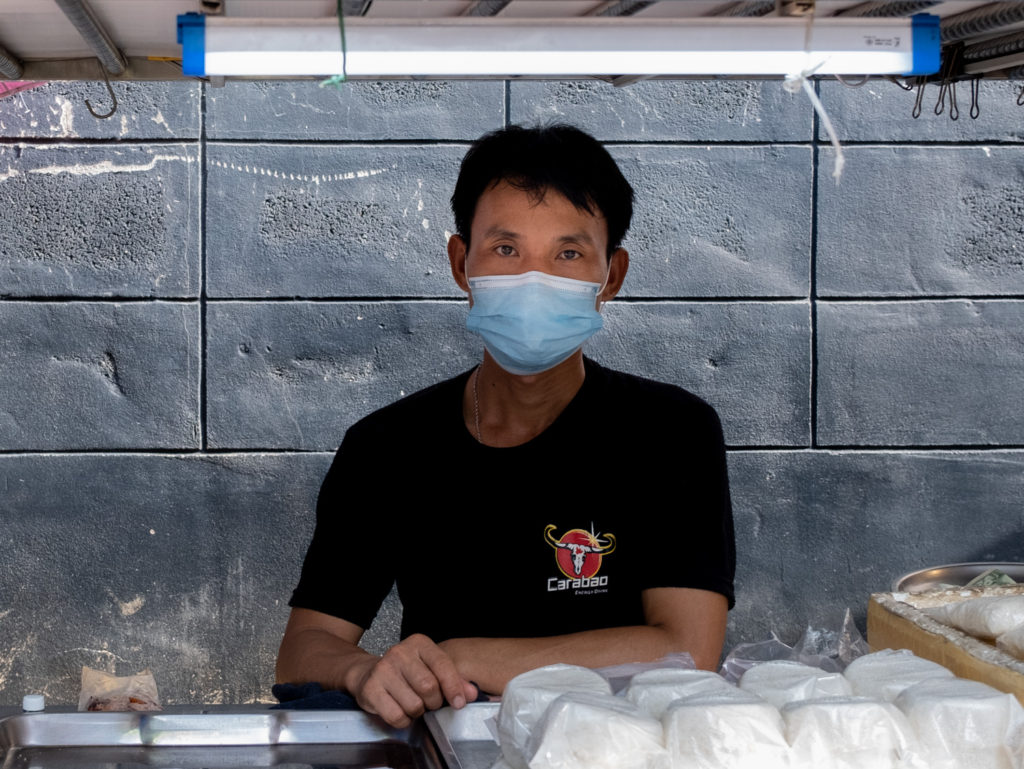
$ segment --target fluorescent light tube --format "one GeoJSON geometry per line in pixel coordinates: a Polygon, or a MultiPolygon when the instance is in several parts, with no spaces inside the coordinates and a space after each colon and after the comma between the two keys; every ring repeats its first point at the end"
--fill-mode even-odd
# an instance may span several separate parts
{"type": "MultiPolygon", "coordinates": [[[[347,75],[355,77],[494,77],[519,76],[564,77],[596,75],[700,76],[712,75],[781,76],[806,72],[810,74],[912,75],[936,73],[940,64],[939,17],[921,14],[908,19],[823,18],[814,20],[783,18],[707,18],[689,19],[591,18],[544,20],[458,17],[422,20],[383,20],[355,18],[345,20],[347,75]]],[[[199,76],[290,77],[325,76],[341,72],[340,36],[337,19],[259,19],[188,14],[178,17],[178,39],[183,45],[183,74],[199,76]]]]}

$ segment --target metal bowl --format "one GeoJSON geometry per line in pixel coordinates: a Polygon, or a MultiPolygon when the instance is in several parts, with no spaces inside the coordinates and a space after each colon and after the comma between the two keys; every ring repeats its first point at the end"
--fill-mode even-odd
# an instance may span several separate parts
{"type": "Polygon", "coordinates": [[[916,593],[948,585],[962,586],[989,569],[996,568],[1000,569],[1017,582],[1024,583],[1024,563],[1014,562],[970,562],[931,567],[906,574],[894,580],[892,584],[892,591],[916,593]]]}

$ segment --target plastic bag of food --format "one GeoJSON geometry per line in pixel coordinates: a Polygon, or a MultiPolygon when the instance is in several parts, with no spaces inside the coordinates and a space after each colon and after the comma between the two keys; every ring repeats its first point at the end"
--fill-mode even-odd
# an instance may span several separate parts
{"type": "Polygon", "coordinates": [[[1011,764],[1011,751],[1024,720],[1024,712],[1015,697],[976,681],[956,678],[940,678],[923,681],[907,688],[896,698],[895,705],[905,713],[917,736],[919,746],[929,769],[1008,769],[1011,764]]]}
{"type": "Polygon", "coordinates": [[[148,669],[134,675],[121,677],[102,671],[82,666],[81,691],[78,706],[78,711],[156,711],[161,709],[156,683],[152,674],[148,669]]]}
{"type": "Polygon", "coordinates": [[[885,649],[859,658],[851,663],[843,673],[856,695],[876,698],[892,703],[905,689],[921,681],[936,678],[953,678],[953,673],[938,663],[918,657],[908,650],[885,649]]]}
{"type": "Polygon", "coordinates": [[[553,701],[536,727],[529,744],[529,769],[669,769],[669,758],[663,743],[662,723],[646,715],[621,698],[585,692],[564,694],[553,701]]]}
{"type": "Polygon", "coordinates": [[[505,688],[497,719],[498,740],[504,760],[515,769],[526,769],[530,756],[528,744],[534,730],[550,704],[561,695],[570,692],[587,692],[612,696],[608,681],[591,669],[565,664],[554,664],[526,672],[512,679],[505,688]]]}
{"type": "Polygon", "coordinates": [[[790,749],[785,737],[783,722],[778,709],[758,696],[734,688],[706,693],[675,702],[666,710],[662,720],[665,732],[665,743],[674,769],[788,769],[790,765],[790,749]]]}
{"type": "Polygon", "coordinates": [[[700,694],[736,689],[734,685],[728,682],[720,675],[711,671],[673,668],[658,668],[645,671],[634,676],[624,695],[626,699],[653,718],[661,719],[669,705],[677,701],[700,694]]]}
{"type": "Polygon", "coordinates": [[[1024,660],[1024,625],[1019,626],[998,636],[996,640],[996,645],[1005,652],[1019,659],[1024,660]]]}
{"type": "Polygon", "coordinates": [[[779,708],[791,702],[824,697],[848,696],[853,693],[849,683],[840,672],[830,672],[795,661],[780,660],[761,663],[747,670],[740,681],[739,686],[742,690],[758,695],[779,708]]]}
{"type": "Polygon", "coordinates": [[[689,652],[674,652],[652,662],[633,662],[599,668],[595,670],[609,682],[613,693],[617,695],[623,692],[637,675],[641,675],[652,670],[696,670],[696,664],[689,652]]]}
{"type": "Polygon", "coordinates": [[[984,596],[921,610],[931,618],[976,637],[986,639],[993,639],[1024,623],[1024,596],[984,596]]]}
{"type": "Polygon", "coordinates": [[[896,769],[911,765],[909,759],[914,753],[913,731],[904,714],[892,704],[867,697],[833,697],[792,702],[782,709],[788,741],[792,749],[792,769],[816,769],[823,766],[832,769],[896,769]]]}

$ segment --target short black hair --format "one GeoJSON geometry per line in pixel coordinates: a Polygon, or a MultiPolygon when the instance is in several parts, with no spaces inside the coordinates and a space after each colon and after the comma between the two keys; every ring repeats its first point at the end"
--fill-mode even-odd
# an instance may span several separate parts
{"type": "Polygon", "coordinates": [[[565,124],[551,124],[530,128],[514,125],[488,133],[473,144],[463,159],[451,203],[457,233],[468,245],[472,220],[480,197],[494,185],[503,182],[533,195],[540,201],[548,189],[557,191],[579,209],[595,215],[594,207],[606,219],[608,231],[608,258],[619,247],[629,227],[633,210],[634,192],[607,150],[594,138],[576,127],[565,124]]]}

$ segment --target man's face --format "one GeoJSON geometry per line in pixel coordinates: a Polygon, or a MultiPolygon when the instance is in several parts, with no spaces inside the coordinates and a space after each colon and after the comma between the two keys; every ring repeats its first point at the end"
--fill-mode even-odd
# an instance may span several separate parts
{"type": "Polygon", "coordinates": [[[619,248],[608,261],[607,223],[603,216],[578,209],[557,191],[548,190],[539,203],[535,197],[504,182],[500,182],[486,191],[478,201],[472,222],[468,253],[461,238],[455,235],[449,243],[449,252],[456,281],[466,291],[465,278],[487,275],[517,274],[534,271],[601,284],[609,282],[599,301],[608,301],[616,292],[625,274],[626,252],[619,248]]]}

